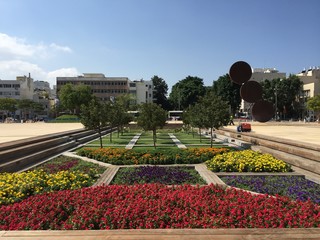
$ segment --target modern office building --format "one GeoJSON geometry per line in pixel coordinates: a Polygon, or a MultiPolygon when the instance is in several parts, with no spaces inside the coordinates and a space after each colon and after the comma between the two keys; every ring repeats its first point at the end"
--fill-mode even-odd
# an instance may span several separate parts
{"type": "Polygon", "coordinates": [[[85,74],[75,77],[57,77],[57,94],[59,97],[59,92],[62,86],[69,83],[73,85],[78,85],[83,84],[91,87],[92,92],[95,96],[101,100],[111,100],[124,93],[129,93],[129,79],[126,77],[107,77],[103,74],[97,73],[83,73],[85,74]]]}
{"type": "Polygon", "coordinates": [[[152,81],[139,80],[137,81],[131,81],[126,77],[105,77],[105,75],[100,73],[84,73],[83,75],[75,77],[57,77],[57,94],[59,97],[59,92],[62,86],[69,83],[75,85],[83,84],[91,87],[92,93],[102,101],[111,100],[123,94],[132,94],[135,100],[134,100],[136,104],[144,103],[153,101],[153,86],[152,81]]]}

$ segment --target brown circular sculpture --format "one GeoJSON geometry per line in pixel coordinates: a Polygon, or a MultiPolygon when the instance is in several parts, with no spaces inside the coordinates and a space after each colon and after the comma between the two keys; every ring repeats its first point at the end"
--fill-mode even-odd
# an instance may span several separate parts
{"type": "Polygon", "coordinates": [[[240,91],[240,95],[242,99],[250,103],[254,103],[262,99],[262,87],[258,82],[254,81],[247,81],[241,86],[240,91]]]}
{"type": "Polygon", "coordinates": [[[229,73],[231,80],[235,83],[240,85],[247,81],[251,78],[252,75],[252,71],[251,66],[247,63],[243,61],[237,61],[239,62],[235,62],[230,68],[229,73]]]}
{"type": "Polygon", "coordinates": [[[254,104],[252,108],[252,115],[255,120],[261,122],[265,122],[269,121],[272,117],[274,113],[273,104],[264,100],[260,100],[255,103],[254,104]]]}

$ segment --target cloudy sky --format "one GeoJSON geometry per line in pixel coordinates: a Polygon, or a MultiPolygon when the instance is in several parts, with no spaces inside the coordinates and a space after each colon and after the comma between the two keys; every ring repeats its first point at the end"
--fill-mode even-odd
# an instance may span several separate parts
{"type": "Polygon", "coordinates": [[[165,80],[170,87],[188,75],[201,77],[208,87],[212,82],[228,72],[230,67],[235,61],[242,60],[246,61],[254,68],[272,67],[288,74],[300,72],[304,67],[320,66],[320,33],[319,18],[320,0],[271,0],[267,1],[251,0],[56,0],[52,1],[36,0],[0,0],[0,80],[12,80],[17,76],[30,74],[36,80],[45,80],[54,86],[57,76],[75,76],[85,73],[101,73],[111,77],[127,77],[132,80],[141,79],[149,80],[152,76],[157,75],[165,80]]]}

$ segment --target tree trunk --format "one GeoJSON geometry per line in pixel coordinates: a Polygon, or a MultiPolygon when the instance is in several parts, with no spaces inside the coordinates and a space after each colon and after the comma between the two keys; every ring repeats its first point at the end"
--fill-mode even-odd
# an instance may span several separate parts
{"type": "Polygon", "coordinates": [[[153,137],[154,147],[156,150],[156,130],[153,130],[153,137]]]}
{"type": "Polygon", "coordinates": [[[114,127],[111,127],[110,136],[110,143],[112,143],[112,128],[114,127]]]}
{"type": "Polygon", "coordinates": [[[202,140],[201,135],[202,137],[201,132],[201,128],[199,128],[200,139],[200,143],[202,143],[202,140]]]}
{"type": "Polygon", "coordinates": [[[211,126],[211,131],[210,136],[211,134],[210,138],[211,148],[213,147],[213,139],[212,135],[213,131],[213,129],[211,126]]]}
{"type": "Polygon", "coordinates": [[[99,126],[98,131],[100,143],[100,148],[103,148],[102,139],[101,129],[99,126]]]}

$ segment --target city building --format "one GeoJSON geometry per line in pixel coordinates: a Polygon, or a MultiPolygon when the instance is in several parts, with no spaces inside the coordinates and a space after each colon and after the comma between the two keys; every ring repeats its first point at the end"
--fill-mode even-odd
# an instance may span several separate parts
{"type": "Polygon", "coordinates": [[[103,74],[99,73],[84,73],[83,75],[75,77],[57,77],[57,95],[59,95],[59,92],[62,86],[66,84],[78,85],[81,84],[86,85],[91,87],[92,93],[102,101],[111,100],[123,94],[132,94],[134,97],[134,102],[137,104],[149,102],[153,102],[153,86],[152,81],[139,80],[137,81],[131,81],[126,77],[107,77],[103,74]]]}
{"type": "Polygon", "coordinates": [[[140,80],[130,81],[129,86],[129,93],[135,96],[135,104],[148,103],[154,102],[153,101],[153,90],[154,90],[153,86],[153,82],[151,80],[147,81],[142,79],[140,80]]]}
{"type": "Polygon", "coordinates": [[[7,113],[0,109],[0,120],[4,121],[8,114],[13,116],[17,119],[25,118],[26,119],[36,119],[47,118],[50,112],[52,99],[50,86],[48,82],[42,81],[34,81],[30,74],[27,76],[17,76],[15,80],[0,80],[0,98],[9,98],[19,100],[30,100],[34,102],[42,104],[44,110],[36,113],[30,110],[24,109],[25,110],[18,109],[13,113],[7,113]]]}
{"type": "MultiPolygon", "coordinates": [[[[286,73],[280,72],[274,68],[254,68],[252,71],[252,75],[249,81],[254,81],[261,82],[266,80],[270,80],[277,79],[286,78],[286,73]]],[[[250,115],[251,109],[253,104],[247,102],[243,100],[242,99],[240,109],[246,116],[250,115]]]]}
{"type": "MultiPolygon", "coordinates": [[[[297,74],[296,74],[300,79],[303,83],[303,92],[302,92],[300,101],[304,108],[305,110],[306,108],[306,103],[308,99],[317,95],[320,94],[320,71],[319,67],[311,67],[307,70],[304,69],[304,70],[297,74]]],[[[313,118],[315,117],[315,113],[313,111],[307,110],[306,111],[305,115],[308,117],[313,118]]]]}
{"type": "Polygon", "coordinates": [[[126,77],[107,77],[103,74],[97,73],[83,73],[85,74],[75,77],[57,77],[57,94],[58,96],[60,91],[61,87],[67,84],[78,85],[83,84],[91,87],[92,92],[95,96],[101,100],[111,100],[122,94],[129,93],[129,79],[126,77]]]}

